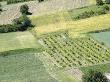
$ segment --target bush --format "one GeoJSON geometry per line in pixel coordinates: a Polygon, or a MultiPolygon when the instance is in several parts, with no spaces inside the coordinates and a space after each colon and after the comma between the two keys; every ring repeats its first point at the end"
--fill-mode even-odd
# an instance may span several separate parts
{"type": "Polygon", "coordinates": [[[108,82],[107,78],[103,75],[103,73],[96,71],[90,70],[89,73],[83,76],[83,82],[108,82]]]}
{"type": "Polygon", "coordinates": [[[24,31],[27,30],[28,27],[32,27],[32,25],[30,19],[24,14],[19,18],[15,19],[13,22],[14,26],[20,31],[24,31]]]}
{"type": "Polygon", "coordinates": [[[24,4],[26,5],[22,5],[20,8],[20,12],[23,14],[28,14],[29,7],[27,6],[29,5],[24,4]]]}
{"type": "Polygon", "coordinates": [[[24,31],[28,29],[28,27],[32,27],[32,25],[30,19],[25,15],[23,15],[23,16],[14,20],[13,19],[13,24],[12,25],[10,24],[4,25],[0,25],[0,33],[14,32],[19,31],[24,31]]]}
{"type": "Polygon", "coordinates": [[[108,11],[110,10],[109,6],[105,5],[103,6],[103,10],[108,11]]]}
{"type": "Polygon", "coordinates": [[[94,15],[94,13],[91,9],[91,11],[86,11],[80,14],[76,17],[74,18],[77,19],[81,19],[88,18],[94,15]]]}
{"type": "Polygon", "coordinates": [[[98,5],[99,6],[104,4],[102,0],[96,0],[96,5],[98,5]]]}
{"type": "Polygon", "coordinates": [[[106,5],[100,7],[99,8],[98,6],[96,10],[92,10],[86,11],[81,13],[75,17],[73,18],[76,19],[83,19],[88,18],[94,16],[105,14],[108,12],[109,12],[110,8],[109,10],[109,7],[106,5]]]}
{"type": "Polygon", "coordinates": [[[106,5],[107,4],[110,4],[110,0],[105,0],[106,5]]]}
{"type": "Polygon", "coordinates": [[[100,15],[108,13],[103,9],[100,9],[95,12],[97,14],[95,15],[100,15]]]}
{"type": "Polygon", "coordinates": [[[0,25],[0,33],[4,33],[11,32],[16,32],[18,30],[14,25],[8,24],[6,25],[0,25]]]}

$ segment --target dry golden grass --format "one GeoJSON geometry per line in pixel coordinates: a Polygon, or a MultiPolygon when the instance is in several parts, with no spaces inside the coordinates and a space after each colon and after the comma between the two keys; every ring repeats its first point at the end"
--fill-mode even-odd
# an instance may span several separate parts
{"type": "Polygon", "coordinates": [[[89,18],[76,21],[60,21],[56,23],[52,24],[54,23],[50,24],[41,26],[35,28],[37,35],[44,34],[56,31],[63,29],[65,29],[65,30],[69,29],[70,35],[74,36],[78,35],[82,33],[85,33],[91,31],[105,29],[110,27],[110,14],[105,14],[107,15],[102,15],[89,18]]]}

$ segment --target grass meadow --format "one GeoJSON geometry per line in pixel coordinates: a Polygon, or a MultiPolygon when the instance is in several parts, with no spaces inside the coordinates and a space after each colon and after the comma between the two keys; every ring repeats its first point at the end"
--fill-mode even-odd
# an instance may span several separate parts
{"type": "Polygon", "coordinates": [[[37,42],[35,38],[30,32],[26,31],[27,32],[17,32],[2,34],[0,34],[0,52],[2,52],[6,51],[19,49],[30,48],[40,48],[40,46],[37,42]]]}
{"type": "Polygon", "coordinates": [[[43,67],[43,63],[36,57],[35,58],[35,53],[27,53],[29,54],[23,53],[25,54],[16,54],[3,57],[4,56],[0,56],[0,82],[59,82],[57,81],[49,75],[44,66],[43,67]]]}

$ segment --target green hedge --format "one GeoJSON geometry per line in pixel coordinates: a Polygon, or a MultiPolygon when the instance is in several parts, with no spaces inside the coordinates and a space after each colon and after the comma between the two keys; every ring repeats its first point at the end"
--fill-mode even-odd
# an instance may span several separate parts
{"type": "Polygon", "coordinates": [[[101,6],[96,8],[98,9],[95,9],[87,10],[79,14],[72,19],[83,19],[88,18],[94,16],[100,15],[108,13],[110,9],[109,6],[105,5],[101,6]]]}

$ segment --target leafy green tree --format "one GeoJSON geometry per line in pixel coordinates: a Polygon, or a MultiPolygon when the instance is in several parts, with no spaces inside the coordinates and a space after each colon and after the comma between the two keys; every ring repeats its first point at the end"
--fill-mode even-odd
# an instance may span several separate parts
{"type": "Polygon", "coordinates": [[[96,71],[90,70],[89,73],[83,76],[83,82],[108,82],[107,78],[103,75],[103,73],[96,71]]]}
{"type": "Polygon", "coordinates": [[[24,4],[26,5],[22,5],[20,8],[20,12],[23,14],[28,14],[29,9],[28,5],[24,4]]]}
{"type": "Polygon", "coordinates": [[[105,5],[103,6],[103,10],[108,12],[110,10],[109,6],[105,5]]]}
{"type": "Polygon", "coordinates": [[[104,4],[102,0],[96,0],[96,4],[99,6],[104,4]]]}
{"type": "Polygon", "coordinates": [[[13,22],[14,26],[18,28],[19,31],[23,31],[27,30],[27,28],[32,26],[30,19],[25,15],[27,14],[23,14],[20,18],[15,19],[13,22]]]}
{"type": "Polygon", "coordinates": [[[106,5],[107,4],[110,4],[110,0],[105,0],[106,5]]]}

